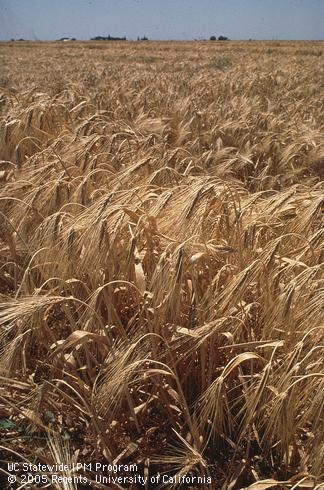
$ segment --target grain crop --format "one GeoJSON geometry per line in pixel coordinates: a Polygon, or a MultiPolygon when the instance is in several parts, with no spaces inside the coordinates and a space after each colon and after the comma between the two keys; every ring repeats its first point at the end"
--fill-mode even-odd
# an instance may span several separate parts
{"type": "MultiPolygon", "coordinates": [[[[8,461],[54,464],[63,461],[137,464],[140,475],[172,475],[165,488],[264,489],[324,488],[324,383],[323,284],[324,234],[323,221],[324,199],[324,44],[320,42],[87,42],[63,43],[0,43],[1,71],[0,91],[0,457],[4,469],[8,461]],[[193,483],[183,486],[178,481],[188,474],[193,483]]],[[[100,486],[92,470],[85,474],[94,488],[143,488],[134,483],[113,487],[100,486]]],[[[73,483],[52,488],[82,488],[73,483]]]]}

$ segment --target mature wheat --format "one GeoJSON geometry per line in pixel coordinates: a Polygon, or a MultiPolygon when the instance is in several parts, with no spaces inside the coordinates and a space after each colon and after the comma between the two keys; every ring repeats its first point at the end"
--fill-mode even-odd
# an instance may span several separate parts
{"type": "Polygon", "coordinates": [[[324,130],[322,43],[273,43],[144,43],[76,43],[72,45],[8,43],[0,46],[9,77],[0,90],[0,300],[0,423],[2,460],[79,461],[135,461],[143,473],[211,476],[212,484],[191,488],[322,488],[324,435],[323,308],[323,206],[324,130]]]}

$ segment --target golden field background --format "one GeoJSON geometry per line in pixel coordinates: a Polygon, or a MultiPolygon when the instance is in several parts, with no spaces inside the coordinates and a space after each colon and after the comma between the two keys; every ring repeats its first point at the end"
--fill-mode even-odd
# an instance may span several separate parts
{"type": "Polygon", "coordinates": [[[0,461],[92,461],[137,463],[144,474],[168,473],[212,478],[212,484],[192,488],[252,489],[279,488],[323,488],[324,417],[323,328],[323,257],[324,96],[323,42],[107,42],[37,43],[0,43],[0,168],[0,461]]]}

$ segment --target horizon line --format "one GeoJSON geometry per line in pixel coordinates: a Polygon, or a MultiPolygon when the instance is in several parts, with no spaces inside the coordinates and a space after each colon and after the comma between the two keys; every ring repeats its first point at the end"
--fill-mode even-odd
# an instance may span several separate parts
{"type": "Polygon", "coordinates": [[[105,39],[98,40],[90,38],[76,38],[67,36],[63,36],[58,39],[47,39],[43,38],[41,39],[19,38],[6,38],[0,39],[0,42],[65,42],[83,42],[113,43],[120,42],[137,42],[141,43],[148,42],[208,42],[225,44],[229,42],[242,42],[244,41],[251,42],[255,41],[260,42],[287,42],[291,41],[298,42],[323,42],[324,38],[302,39],[304,38],[241,38],[237,39],[229,38],[226,40],[218,40],[220,39],[213,40],[206,38],[155,38],[139,39],[135,38],[105,39]]]}

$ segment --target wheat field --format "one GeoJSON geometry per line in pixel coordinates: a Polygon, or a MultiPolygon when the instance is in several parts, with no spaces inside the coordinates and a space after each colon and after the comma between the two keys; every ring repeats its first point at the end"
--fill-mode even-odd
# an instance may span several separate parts
{"type": "MultiPolygon", "coordinates": [[[[93,468],[83,472],[92,488],[292,489],[324,489],[324,430],[323,311],[324,95],[323,42],[101,42],[49,43],[0,43],[0,172],[0,432],[1,488],[6,488],[9,462],[136,464],[142,476],[160,475],[160,483],[103,484],[96,481],[93,468]]],[[[84,489],[69,469],[70,483],[53,483],[51,488],[84,489]]],[[[23,473],[17,473],[17,484],[24,486],[23,473]]]]}

